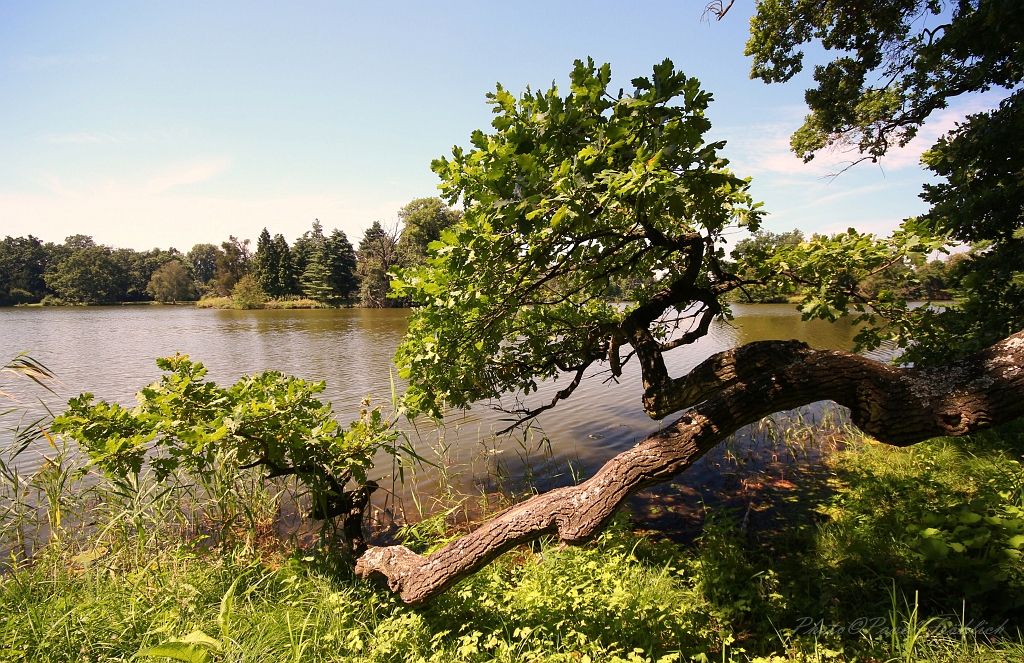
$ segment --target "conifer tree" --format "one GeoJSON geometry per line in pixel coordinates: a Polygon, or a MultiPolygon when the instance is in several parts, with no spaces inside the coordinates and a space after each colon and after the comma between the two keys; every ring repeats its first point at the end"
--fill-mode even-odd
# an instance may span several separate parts
{"type": "Polygon", "coordinates": [[[278,265],[280,261],[276,254],[276,248],[266,227],[264,227],[257,240],[257,248],[253,260],[252,274],[262,291],[272,297],[280,296],[278,265]]]}
{"type": "Polygon", "coordinates": [[[306,268],[301,278],[301,284],[302,290],[306,297],[313,300],[322,305],[330,305],[336,299],[332,282],[330,269],[328,265],[327,245],[323,242],[311,255],[307,262],[306,268]]]}
{"type": "Polygon", "coordinates": [[[339,299],[349,298],[358,287],[357,266],[356,254],[352,245],[343,231],[334,228],[326,243],[327,266],[330,272],[330,280],[334,296],[339,299]]]}
{"type": "Polygon", "coordinates": [[[315,219],[312,225],[312,230],[305,232],[295,240],[292,251],[292,259],[295,273],[301,277],[304,273],[313,254],[325,241],[321,224],[318,219],[315,219]]]}
{"type": "Polygon", "coordinates": [[[278,261],[276,267],[277,271],[278,285],[283,296],[301,294],[290,247],[282,234],[278,233],[273,238],[274,251],[278,261]]]}
{"type": "Polygon", "coordinates": [[[362,306],[373,308],[385,308],[394,306],[398,302],[388,298],[391,278],[388,271],[398,263],[397,240],[397,231],[385,229],[379,221],[375,221],[365,233],[358,250],[358,274],[360,278],[360,301],[362,306]]]}

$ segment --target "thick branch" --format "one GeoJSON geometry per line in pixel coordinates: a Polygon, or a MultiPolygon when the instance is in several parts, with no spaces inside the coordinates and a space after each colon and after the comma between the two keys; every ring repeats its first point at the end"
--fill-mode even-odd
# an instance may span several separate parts
{"type": "MultiPolygon", "coordinates": [[[[680,279],[654,295],[643,305],[633,309],[620,326],[621,332],[630,342],[640,359],[643,382],[645,389],[655,389],[663,387],[671,382],[664,360],[661,344],[654,338],[649,325],[659,318],[668,308],[683,303],[702,302],[707,307],[720,309],[716,293],[709,289],[697,287],[680,279]]],[[[684,334],[687,343],[694,342],[707,332],[712,318],[708,318],[706,322],[690,333],[684,334]]]]}
{"type": "Polygon", "coordinates": [[[654,419],[661,419],[671,414],[693,406],[707,399],[716,393],[739,382],[752,379],[780,367],[789,365],[802,357],[815,353],[806,344],[798,341],[757,341],[715,354],[681,377],[671,380],[668,385],[653,385],[645,391],[643,399],[645,412],[654,419]]]}
{"type": "Polygon", "coordinates": [[[406,603],[425,602],[511,548],[546,534],[556,534],[567,543],[583,543],[598,533],[630,495],[678,475],[731,433],[770,414],[822,400],[832,400],[849,408],[854,424],[884,443],[903,446],[941,435],[959,436],[1024,416],[1024,332],[1020,332],[980,353],[950,365],[931,369],[897,368],[853,354],[836,351],[813,351],[798,342],[758,342],[714,356],[671,387],[681,392],[678,398],[655,394],[653,400],[666,410],[701,401],[674,423],[606,463],[593,478],[577,486],[556,489],[508,509],[475,530],[424,558],[401,546],[371,548],[357,560],[356,572],[365,577],[380,572],[406,603]]]}

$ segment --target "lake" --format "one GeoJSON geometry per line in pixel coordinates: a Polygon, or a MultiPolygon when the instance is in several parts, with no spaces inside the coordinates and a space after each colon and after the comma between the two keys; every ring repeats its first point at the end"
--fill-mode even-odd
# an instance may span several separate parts
{"type": "MultiPolygon", "coordinates": [[[[135,392],[161,375],[153,360],[182,351],[208,366],[209,378],[226,385],[244,374],[271,369],[304,378],[327,381],[323,399],[331,402],[343,423],[358,417],[359,401],[368,395],[389,409],[393,353],[405,330],[408,309],[259,310],[255,311],[214,310],[180,306],[126,306],[122,307],[0,308],[0,352],[5,360],[25,350],[48,367],[60,378],[53,395],[7,380],[30,412],[41,412],[38,397],[57,413],[69,398],[86,391],[106,400],[132,406],[135,392]]],[[[563,482],[567,460],[586,473],[657,429],[660,424],[643,414],[638,368],[635,362],[626,367],[619,384],[607,381],[608,374],[596,368],[569,399],[539,418],[530,432],[495,437],[494,432],[506,427],[505,416],[483,405],[449,415],[440,431],[428,422],[402,423],[419,450],[427,459],[439,454],[455,468],[447,479],[462,489],[472,488],[482,475],[517,480],[546,468],[550,481],[563,482]]],[[[852,349],[854,330],[848,322],[802,321],[794,305],[734,305],[734,321],[713,323],[709,335],[693,345],[676,349],[665,357],[674,376],[682,374],[715,352],[754,340],[799,339],[818,349],[852,349]]],[[[35,449],[19,459],[25,470],[35,469],[42,460],[42,449],[35,449]]],[[[526,402],[534,405],[548,401],[557,385],[548,384],[526,402]]],[[[428,491],[439,479],[430,471],[419,471],[417,486],[428,491]]]]}

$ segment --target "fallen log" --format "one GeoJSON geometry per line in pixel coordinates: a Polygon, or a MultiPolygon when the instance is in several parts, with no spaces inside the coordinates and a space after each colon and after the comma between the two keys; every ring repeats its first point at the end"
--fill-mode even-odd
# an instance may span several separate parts
{"type": "Polygon", "coordinates": [[[938,436],[961,436],[1024,416],[1024,332],[1019,332],[979,353],[946,366],[929,368],[900,368],[842,351],[816,351],[797,341],[752,343],[712,356],[684,377],[647,388],[644,407],[655,416],[690,407],[679,419],[608,461],[592,478],[576,486],[554,489],[503,511],[473,531],[425,557],[402,546],[370,547],[357,561],[356,572],[364,578],[381,573],[405,603],[416,604],[429,600],[508,550],[546,534],[556,535],[567,544],[582,544],[596,535],[630,496],[643,489],[674,478],[736,430],[772,414],[827,399],[849,408],[854,425],[883,443],[905,446],[938,436]]]}

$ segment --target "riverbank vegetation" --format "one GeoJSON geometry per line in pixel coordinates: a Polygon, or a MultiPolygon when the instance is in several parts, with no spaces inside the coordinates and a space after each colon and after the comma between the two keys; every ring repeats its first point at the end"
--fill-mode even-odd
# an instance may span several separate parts
{"type": "MultiPolygon", "coordinates": [[[[281,233],[273,236],[264,228],[253,252],[249,241],[232,237],[221,245],[197,244],[186,254],[174,249],[141,252],[96,245],[91,237],[80,235],[67,238],[63,244],[45,243],[32,236],[0,240],[0,306],[39,303],[49,306],[154,302],[173,303],[196,301],[199,308],[280,309],[355,306],[378,308],[410,305],[409,297],[389,297],[392,269],[414,267],[425,263],[428,244],[459,219],[462,213],[433,198],[414,200],[400,210],[401,230],[373,222],[355,249],[342,231],[336,229],[326,236],[319,220],[290,246],[281,233]]],[[[969,296],[960,283],[970,271],[968,258],[988,245],[980,245],[964,253],[929,261],[918,255],[914,260],[895,263],[860,283],[860,295],[869,300],[887,294],[909,301],[947,301],[969,296]]],[[[725,299],[742,303],[787,303],[800,301],[809,291],[809,285],[792,282],[760,283],[746,267],[750,281],[725,299]]],[[[786,234],[758,230],[739,242],[729,255],[737,264],[760,260],[781,247],[798,244],[806,239],[798,229],[786,234]]],[[[655,285],[654,276],[610,278],[602,297],[619,302],[655,285]]]]}
{"type": "Polygon", "coordinates": [[[201,299],[194,304],[198,308],[225,309],[276,309],[280,310],[291,309],[305,309],[324,308],[323,304],[308,298],[280,299],[265,299],[261,297],[236,302],[236,297],[220,297],[214,296],[201,299]]]}
{"type": "MultiPolygon", "coordinates": [[[[735,474],[744,500],[736,511],[713,493],[705,495],[697,530],[658,532],[645,525],[659,512],[690,508],[676,499],[632,505],[590,544],[566,548],[550,537],[513,550],[423,608],[406,606],[382,584],[353,576],[351,552],[303,524],[310,500],[288,475],[265,478],[267,466],[248,467],[222,445],[201,473],[187,463],[153,464],[138,472],[103,472],[101,468],[129,467],[137,445],[114,443],[108,430],[91,442],[92,466],[68,437],[46,430],[45,463],[32,472],[17,474],[18,447],[7,447],[2,458],[3,504],[0,531],[8,562],[0,588],[0,646],[5,660],[66,661],[188,660],[193,661],[759,661],[998,661],[1024,658],[1020,635],[1024,582],[1020,553],[1024,543],[1024,430],[1019,423],[967,438],[940,438],[904,450],[877,444],[851,427],[840,411],[838,417],[774,417],[747,430],[767,454],[791,458],[767,474],[740,455],[726,453],[724,470],[735,474]]],[[[370,519],[377,538],[395,537],[418,551],[437,549],[468,526],[451,518],[477,497],[448,493],[417,496],[420,504],[436,500],[436,510],[386,526],[383,518],[370,519]]],[[[175,380],[197,366],[179,359],[174,372],[146,393],[150,404],[133,413],[105,409],[107,425],[160,412],[188,392],[208,393],[202,382],[175,380]]],[[[144,426],[124,426],[141,442],[165,417],[160,413],[144,426]]],[[[91,403],[81,402],[57,427],[71,429],[91,403]]],[[[400,501],[378,501],[376,513],[400,514],[400,501]]],[[[244,384],[268,383],[257,375],[244,384]]]]}
{"type": "MultiPolygon", "coordinates": [[[[326,236],[319,221],[290,246],[281,233],[271,237],[266,228],[260,233],[254,253],[248,241],[232,237],[221,245],[197,244],[185,255],[175,249],[141,252],[96,245],[90,236],[68,237],[64,244],[45,243],[32,236],[0,240],[0,306],[39,303],[49,306],[92,304],[177,303],[196,301],[199,308],[279,309],[357,306],[380,308],[410,305],[409,297],[389,296],[393,268],[417,267],[425,262],[428,244],[440,238],[441,231],[459,220],[460,212],[444,205],[438,198],[415,199],[399,212],[402,228],[389,229],[374,221],[355,250],[343,232],[336,229],[326,236]]],[[[943,259],[897,262],[860,283],[860,296],[871,300],[887,293],[907,301],[948,301],[967,296],[960,283],[970,270],[965,261],[983,246],[943,259]]],[[[740,303],[798,303],[811,286],[792,282],[763,284],[746,268],[751,281],[725,298],[740,303]]],[[[759,230],[737,243],[730,255],[738,263],[760,259],[780,247],[797,244],[805,240],[800,230],[780,234],[759,230]]],[[[602,297],[622,302],[655,285],[654,276],[610,278],[602,297]]]]}

